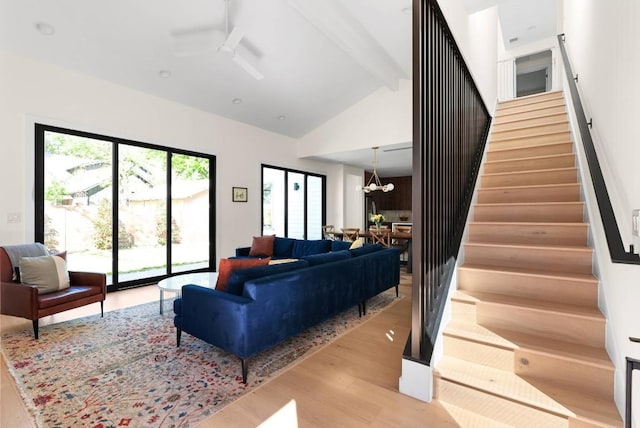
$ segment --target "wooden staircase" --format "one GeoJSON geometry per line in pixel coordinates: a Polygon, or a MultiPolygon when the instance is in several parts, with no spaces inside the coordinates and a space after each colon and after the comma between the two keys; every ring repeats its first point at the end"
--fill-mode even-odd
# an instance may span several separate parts
{"type": "Polygon", "coordinates": [[[613,401],[614,368],[605,349],[605,319],[598,308],[598,281],[592,274],[592,251],[587,242],[588,225],[583,221],[583,206],[564,100],[562,92],[552,92],[501,103],[497,110],[474,210],[474,220],[469,225],[469,236],[464,248],[464,264],[458,268],[458,288],[452,299],[452,319],[444,330],[444,357],[436,367],[435,396],[463,426],[566,427],[599,427],[622,426],[620,415],[613,401]]]}

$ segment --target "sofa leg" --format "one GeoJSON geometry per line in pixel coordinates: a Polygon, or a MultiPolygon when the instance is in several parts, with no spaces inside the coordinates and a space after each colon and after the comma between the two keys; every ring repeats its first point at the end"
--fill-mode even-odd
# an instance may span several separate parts
{"type": "Polygon", "coordinates": [[[100,302],[101,308],[101,317],[104,317],[104,301],[102,301],[100,302]]]}
{"type": "Polygon", "coordinates": [[[246,359],[242,358],[241,359],[241,363],[242,373],[243,383],[246,384],[247,384],[248,367],[248,363],[246,359]]]}
{"type": "Polygon", "coordinates": [[[363,317],[362,316],[362,308],[361,303],[358,303],[358,310],[359,318],[363,317]]]}
{"type": "Polygon", "coordinates": [[[180,345],[181,339],[181,332],[182,332],[180,328],[176,328],[176,339],[177,347],[181,346],[180,345]]]}
{"type": "Polygon", "coordinates": [[[395,289],[396,294],[396,298],[400,297],[399,296],[399,284],[396,284],[395,289]]]}
{"type": "Polygon", "coordinates": [[[362,303],[362,310],[363,316],[366,316],[366,301],[365,299],[362,303]]]}
{"type": "Polygon", "coordinates": [[[32,321],[32,322],[34,334],[35,339],[38,340],[39,338],[39,320],[37,319],[33,320],[32,321]]]}

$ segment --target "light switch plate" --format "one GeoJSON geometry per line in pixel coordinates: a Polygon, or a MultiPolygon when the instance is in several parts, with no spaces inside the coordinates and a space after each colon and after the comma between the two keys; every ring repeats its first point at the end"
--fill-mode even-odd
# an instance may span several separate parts
{"type": "Polygon", "coordinates": [[[633,236],[638,237],[640,237],[640,209],[636,209],[632,211],[632,232],[633,236]]]}
{"type": "Polygon", "coordinates": [[[21,223],[21,217],[20,213],[8,213],[7,216],[7,223],[10,224],[17,224],[21,223]]]}

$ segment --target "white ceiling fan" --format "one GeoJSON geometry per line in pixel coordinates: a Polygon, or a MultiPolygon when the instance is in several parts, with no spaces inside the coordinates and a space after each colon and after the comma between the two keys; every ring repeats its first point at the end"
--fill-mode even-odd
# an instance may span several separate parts
{"type": "MultiPolygon", "coordinates": [[[[196,54],[200,54],[211,49],[215,39],[214,33],[221,32],[211,27],[201,27],[198,28],[172,32],[175,42],[175,53],[179,56],[187,56],[196,54]]],[[[216,51],[229,57],[247,73],[257,80],[262,80],[265,76],[248,61],[238,53],[237,48],[244,36],[244,32],[240,28],[236,26],[229,32],[229,4],[231,0],[224,0],[225,6],[225,16],[224,41],[217,47],[216,51]]]]}
{"type": "Polygon", "coordinates": [[[232,60],[242,68],[249,74],[257,80],[262,80],[264,77],[259,71],[244,58],[237,53],[236,48],[244,36],[244,34],[239,27],[235,26],[229,34],[229,4],[231,0],[225,0],[225,39],[222,45],[218,49],[219,52],[231,55],[232,60]]]}

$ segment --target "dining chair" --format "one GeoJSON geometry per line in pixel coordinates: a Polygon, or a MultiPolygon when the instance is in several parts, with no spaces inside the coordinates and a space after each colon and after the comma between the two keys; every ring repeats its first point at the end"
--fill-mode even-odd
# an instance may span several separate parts
{"type": "Polygon", "coordinates": [[[353,242],[357,240],[359,237],[359,233],[360,229],[358,228],[342,228],[341,230],[343,234],[343,241],[353,242]]]}
{"type": "Polygon", "coordinates": [[[335,235],[335,230],[334,225],[323,225],[322,228],[323,238],[327,240],[338,240],[338,239],[335,235]]]}
{"type": "Polygon", "coordinates": [[[391,247],[391,230],[387,228],[369,228],[369,235],[373,244],[379,243],[385,247],[391,247]]]}
{"type": "MultiPolygon", "coordinates": [[[[399,237],[395,236],[391,242],[391,246],[400,250],[401,252],[401,261],[408,261],[408,254],[410,242],[410,239],[406,238],[399,237]],[[404,255],[407,255],[407,259],[403,258],[404,255]]],[[[412,226],[396,226],[394,233],[397,234],[406,234],[411,235],[412,231],[412,226]]]]}

